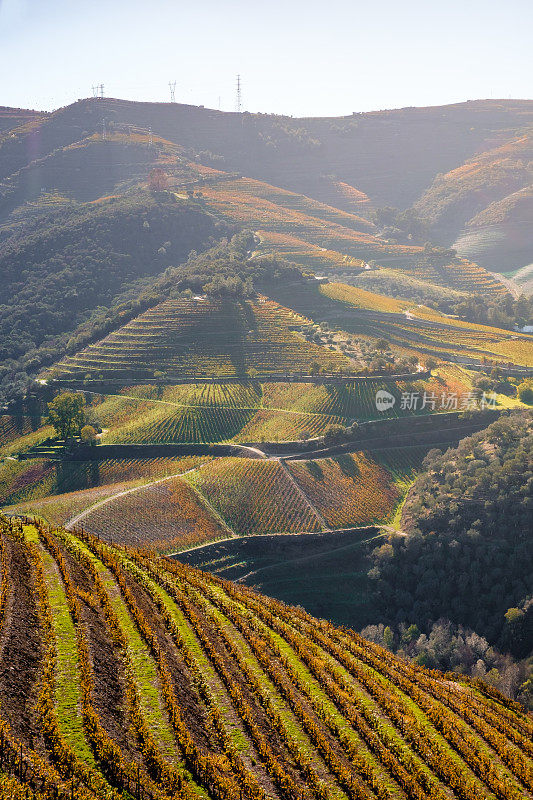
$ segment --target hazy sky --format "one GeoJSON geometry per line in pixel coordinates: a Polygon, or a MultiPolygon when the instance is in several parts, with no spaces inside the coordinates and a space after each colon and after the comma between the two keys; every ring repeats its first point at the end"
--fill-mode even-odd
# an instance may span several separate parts
{"type": "Polygon", "coordinates": [[[159,101],[169,99],[168,80],[177,80],[176,101],[218,107],[234,111],[236,74],[242,74],[244,109],[300,115],[343,115],[353,111],[455,102],[475,98],[532,98],[533,58],[533,0],[325,0],[271,0],[267,2],[236,0],[106,0],[0,0],[0,105],[52,109],[91,95],[92,84],[104,83],[106,96],[159,101]]]}

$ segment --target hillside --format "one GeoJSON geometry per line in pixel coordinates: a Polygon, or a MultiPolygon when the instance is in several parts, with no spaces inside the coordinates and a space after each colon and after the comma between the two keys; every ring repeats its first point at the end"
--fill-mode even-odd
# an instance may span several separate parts
{"type": "Polygon", "coordinates": [[[375,200],[381,205],[410,206],[438,173],[446,173],[501,136],[526,126],[533,114],[531,101],[510,100],[480,101],[441,107],[370,112],[341,118],[296,119],[274,115],[234,114],[180,104],[142,103],[107,98],[82,100],[47,116],[40,124],[19,132],[15,140],[3,143],[0,152],[6,166],[2,173],[5,177],[25,165],[27,138],[37,129],[39,133],[36,159],[80,139],[83,132],[101,130],[102,115],[106,117],[113,127],[132,125],[147,129],[149,124],[163,138],[208,156],[223,157],[223,169],[241,171],[249,176],[312,196],[321,190],[321,201],[330,202],[333,195],[341,198],[337,183],[345,184],[375,200]],[[333,185],[322,176],[337,175],[333,185]]]}
{"type": "Polygon", "coordinates": [[[155,563],[139,552],[108,547],[90,536],[1,520],[3,580],[1,589],[3,650],[0,665],[2,696],[2,797],[82,798],[140,796],[157,800],[171,797],[256,798],[424,798],[527,798],[532,788],[531,722],[518,706],[484,685],[412,666],[347,629],[338,629],[303,612],[165,559],[155,563]],[[19,693],[10,692],[12,669],[17,669],[19,693]]]}
{"type": "Polygon", "coordinates": [[[401,524],[409,536],[394,539],[374,552],[373,576],[383,612],[390,618],[392,598],[402,620],[418,623],[429,618],[435,620],[442,616],[472,628],[498,645],[520,657],[530,656],[533,650],[532,561],[528,537],[530,530],[532,499],[532,448],[531,413],[524,412],[493,422],[487,429],[462,440],[456,449],[430,453],[425,462],[425,471],[416,479],[403,508],[401,524]]]}
{"type": "Polygon", "coordinates": [[[526,128],[496,147],[481,153],[448,173],[438,176],[430,188],[423,194],[414,207],[419,217],[427,222],[437,234],[448,242],[456,238],[455,246],[459,253],[495,271],[517,269],[531,263],[533,253],[528,233],[528,223],[531,218],[531,185],[533,178],[531,166],[533,155],[533,134],[531,128],[526,128]]]}
{"type": "Polygon", "coordinates": [[[42,116],[41,113],[33,110],[8,107],[4,106],[0,106],[0,134],[4,132],[10,131],[28,122],[35,120],[39,117],[42,116]]]}
{"type": "Polygon", "coordinates": [[[325,448],[322,440],[263,444],[251,448],[220,445],[130,443],[121,445],[103,444],[75,456],[42,447],[42,455],[27,453],[24,459],[7,458],[0,467],[0,503],[8,513],[36,514],[70,529],[78,525],[107,541],[152,548],[159,552],[184,552],[210,542],[241,537],[276,537],[289,533],[301,540],[304,549],[306,533],[352,530],[358,539],[359,528],[376,524],[397,525],[401,505],[415,477],[422,471],[424,458],[432,448],[457,443],[461,437],[488,424],[487,412],[473,419],[449,414],[388,420],[363,425],[359,438],[325,448]]]}
{"type": "MultiPolygon", "coordinates": [[[[92,98],[35,118],[27,114],[20,125],[0,135],[0,268],[7,277],[0,296],[3,342],[2,393],[7,399],[21,393],[40,368],[74,350],[80,324],[108,332],[131,315],[133,295],[145,294],[143,309],[155,303],[150,288],[163,286],[166,268],[181,268],[192,251],[202,251],[227,235],[246,228],[256,235],[246,259],[289,259],[305,270],[351,281],[361,275],[394,271],[399,281],[415,279],[443,289],[495,298],[506,295],[506,286],[486,270],[514,270],[530,262],[528,214],[528,122],[533,114],[529,101],[486,101],[446,107],[377,112],[336,119],[298,120],[267,115],[231,114],[176,104],[151,104],[92,98]],[[406,228],[386,227],[382,205],[402,208],[409,217],[406,228]],[[465,244],[458,256],[434,242],[449,246],[466,223],[465,244]],[[476,263],[482,239],[491,245],[482,266],[476,263]],[[504,232],[484,235],[494,224],[504,232]],[[491,257],[498,239],[498,263],[491,257]],[[34,325],[25,325],[28,313],[33,313],[34,325]],[[456,220],[454,231],[446,221],[450,215],[456,220]]],[[[164,297],[172,293],[167,281],[164,297]]]]}
{"type": "Polygon", "coordinates": [[[145,312],[108,337],[78,354],[57,364],[54,373],[57,377],[82,377],[89,373],[101,373],[107,378],[151,378],[155,371],[182,377],[206,375],[220,377],[244,377],[254,368],[259,375],[300,371],[309,373],[315,361],[329,373],[339,366],[349,367],[348,360],[313,343],[308,343],[295,332],[308,322],[290,310],[261,297],[255,302],[200,298],[189,300],[168,300],[145,312]]]}
{"type": "Polygon", "coordinates": [[[48,363],[63,353],[74,330],[96,310],[102,314],[118,302],[117,298],[137,281],[158,274],[171,264],[185,260],[192,248],[203,249],[227,230],[210,216],[195,208],[183,208],[176,204],[158,202],[147,192],[112,198],[97,204],[71,205],[52,203],[36,216],[7,235],[2,244],[0,263],[3,278],[0,290],[0,330],[2,342],[0,357],[5,365],[2,377],[4,391],[12,390],[21,372],[36,373],[42,363],[48,363]]]}

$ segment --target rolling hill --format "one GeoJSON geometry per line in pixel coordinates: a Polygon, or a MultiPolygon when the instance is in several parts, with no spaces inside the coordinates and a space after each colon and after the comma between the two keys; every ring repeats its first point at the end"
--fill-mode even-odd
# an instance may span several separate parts
{"type": "Polygon", "coordinates": [[[56,365],[53,373],[58,377],[82,377],[88,373],[102,374],[107,378],[150,378],[156,370],[172,376],[187,376],[245,377],[252,368],[260,375],[310,370],[315,361],[329,373],[341,366],[349,367],[348,359],[313,343],[308,343],[294,331],[309,323],[291,310],[260,297],[257,302],[213,300],[201,296],[191,300],[168,300],[147,311],[98,343],[56,365]]]}
{"type": "Polygon", "coordinates": [[[510,697],[530,702],[530,556],[524,539],[530,505],[530,435],[525,408],[533,360],[529,299],[514,296],[530,279],[533,101],[479,101],[443,107],[373,112],[335,119],[296,119],[264,114],[231,114],[193,106],[91,98],[47,114],[0,108],[0,403],[0,516],[0,797],[57,800],[194,800],[530,800],[533,795],[531,720],[510,697]],[[65,389],[83,393],[86,428],[60,440],[46,420],[47,404],[65,389]],[[425,663],[485,676],[488,683],[422,669],[352,632],[366,625],[375,641],[425,663]],[[427,662],[431,637],[440,657],[427,662]],[[476,638],[468,657],[459,650],[476,638]]]}
{"type": "Polygon", "coordinates": [[[521,268],[531,262],[533,253],[528,231],[532,210],[531,196],[533,145],[533,133],[531,128],[526,128],[492,149],[482,152],[450,172],[437,177],[433,184],[420,198],[414,206],[416,213],[447,241],[457,237],[454,245],[461,254],[497,272],[521,268]]]}
{"type": "Polygon", "coordinates": [[[0,134],[4,132],[10,131],[36,119],[43,116],[40,112],[24,109],[1,106],[0,109],[0,134]]]}
{"type": "Polygon", "coordinates": [[[412,666],[347,629],[338,629],[301,611],[168,560],[155,561],[139,552],[108,547],[89,535],[77,535],[17,520],[1,520],[2,585],[0,595],[4,644],[0,666],[0,684],[4,701],[1,714],[2,792],[3,797],[117,798],[127,796],[231,799],[279,797],[372,798],[527,798],[532,787],[531,719],[515,704],[481,683],[412,666]],[[12,668],[17,670],[19,693],[10,692],[12,668]]]}
{"type": "MultiPolygon", "coordinates": [[[[293,119],[267,115],[231,114],[176,104],[154,104],[92,98],[43,115],[5,110],[6,119],[22,123],[0,134],[0,267],[7,276],[0,298],[4,369],[0,378],[5,396],[21,394],[41,367],[73,351],[79,325],[94,325],[106,334],[131,315],[131,297],[150,291],[168,268],[185,269],[190,251],[202,251],[243,227],[256,233],[249,260],[284,257],[315,273],[358,278],[370,262],[377,275],[382,269],[447,290],[505,297],[507,287],[488,271],[512,271],[531,262],[528,219],[528,170],[532,108],[529,101],[481,101],[447,107],[376,112],[335,119],[293,119]],[[376,209],[390,204],[410,213],[420,229],[417,235],[377,225],[376,209]],[[458,256],[434,243],[450,246],[464,228],[466,238],[458,256]],[[433,246],[423,247],[432,230],[435,234],[433,246]],[[34,325],[25,325],[28,313],[33,313],[34,325]],[[487,259],[479,250],[488,242],[487,259]]],[[[155,304],[153,295],[142,308],[155,304]]]]}

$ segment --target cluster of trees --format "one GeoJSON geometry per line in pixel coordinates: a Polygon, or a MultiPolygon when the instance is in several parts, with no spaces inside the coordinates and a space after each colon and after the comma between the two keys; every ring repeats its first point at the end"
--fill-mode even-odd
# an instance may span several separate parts
{"type": "Polygon", "coordinates": [[[148,278],[122,293],[111,308],[95,313],[88,321],[77,329],[69,344],[67,352],[75,352],[96,338],[100,338],[107,333],[143,311],[169,297],[190,297],[199,293],[236,299],[246,299],[261,289],[267,290],[272,284],[287,282],[303,282],[305,278],[300,268],[282,259],[268,256],[250,259],[249,255],[255,241],[254,233],[244,230],[228,238],[224,236],[220,241],[201,253],[193,249],[183,263],[167,268],[157,275],[148,278]]]}
{"type": "Polygon", "coordinates": [[[385,238],[392,239],[401,242],[405,242],[412,239],[419,241],[423,241],[428,238],[430,229],[429,225],[423,220],[410,208],[401,211],[397,208],[389,206],[376,208],[373,214],[373,220],[385,238]]]}
{"type": "Polygon", "coordinates": [[[431,450],[425,461],[425,472],[417,478],[403,509],[402,526],[408,536],[392,535],[372,552],[369,576],[374,583],[377,604],[376,613],[388,624],[410,623],[425,629],[431,623],[443,617],[476,631],[493,645],[517,658],[533,656],[533,551],[529,540],[533,506],[533,425],[531,412],[521,412],[502,417],[484,430],[461,441],[457,448],[446,451],[431,450]]]}
{"type": "Polygon", "coordinates": [[[533,297],[522,295],[515,300],[509,293],[502,296],[492,297],[474,295],[466,297],[457,302],[453,301],[442,301],[437,304],[439,310],[456,315],[461,319],[475,323],[489,325],[511,330],[533,324],[533,297]]]}
{"type": "MultiPolygon", "coordinates": [[[[515,298],[508,294],[490,297],[460,292],[428,283],[385,269],[364,272],[354,278],[343,278],[344,281],[368,290],[394,297],[424,304],[443,312],[473,323],[493,326],[509,330],[521,329],[525,326],[533,324],[533,298],[525,295],[515,298]]],[[[436,258],[435,254],[429,257],[427,253],[421,259],[436,258]]]]}
{"type": "Polygon", "coordinates": [[[53,426],[57,436],[64,441],[68,441],[78,437],[86,444],[94,444],[96,440],[96,429],[91,425],[86,423],[86,404],[84,395],[80,393],[62,392],[47,404],[48,410],[47,421],[53,426]]]}
{"type": "MultiPolygon", "coordinates": [[[[168,297],[199,293],[244,300],[274,285],[305,283],[306,278],[300,267],[275,256],[249,257],[256,241],[251,231],[239,232],[229,239],[225,235],[215,245],[212,240],[229,229],[202,212],[165,201],[157,202],[147,194],[139,198],[123,199],[84,225],[65,225],[65,231],[57,224],[64,254],[59,256],[55,246],[39,251],[40,236],[33,245],[41,254],[41,263],[23,274],[26,282],[0,308],[0,332],[4,337],[0,355],[0,400],[15,398],[24,394],[33,375],[66,353],[74,353],[92,341],[96,341],[138,314],[168,297]],[[68,269],[54,272],[62,256],[70,258],[68,269]],[[197,242],[213,245],[201,253],[189,246],[197,242]],[[181,247],[187,258],[176,266],[163,267],[171,259],[179,263],[181,247]],[[173,226],[175,245],[164,238],[169,232],[165,225],[173,226]],[[154,246],[162,240],[165,253],[161,254],[154,246]],[[152,244],[141,243],[145,236],[152,244]]],[[[15,262],[19,257],[17,248],[10,251],[15,262]]]]}
{"type": "Polygon", "coordinates": [[[482,679],[506,695],[518,699],[530,707],[533,703],[533,671],[527,661],[517,662],[508,654],[504,655],[491,645],[485,638],[461,625],[455,624],[446,619],[441,619],[428,626],[427,632],[423,632],[416,624],[408,625],[404,623],[391,627],[382,623],[368,626],[360,632],[364,637],[400,656],[414,661],[422,666],[447,672],[457,672],[482,679]]]}

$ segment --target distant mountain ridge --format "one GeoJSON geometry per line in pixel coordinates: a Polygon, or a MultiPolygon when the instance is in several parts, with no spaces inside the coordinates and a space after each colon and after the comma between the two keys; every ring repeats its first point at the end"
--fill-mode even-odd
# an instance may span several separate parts
{"type": "Polygon", "coordinates": [[[43,112],[26,109],[15,108],[4,106],[0,106],[0,133],[11,130],[27,122],[34,120],[43,115],[43,112]]]}
{"type": "Polygon", "coordinates": [[[224,112],[190,105],[89,98],[40,117],[33,112],[20,112],[21,125],[0,136],[0,181],[92,135],[102,136],[104,120],[107,131],[140,129],[148,131],[197,155],[201,162],[299,192],[352,213],[368,214],[372,206],[393,206],[404,210],[412,207],[443,244],[450,246],[465,227],[470,235],[469,248],[459,243],[460,252],[475,261],[479,253],[485,266],[495,271],[522,267],[533,260],[533,239],[522,224],[518,243],[513,240],[513,229],[531,209],[520,193],[532,184],[531,155],[531,134],[533,123],[533,100],[481,100],[445,106],[368,112],[337,118],[295,118],[276,115],[224,112]],[[496,235],[479,239],[479,228],[488,228],[496,235]],[[499,216],[499,221],[485,223],[482,215],[499,216]]]}

